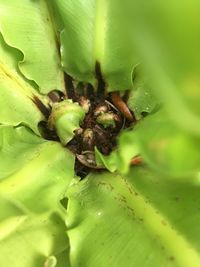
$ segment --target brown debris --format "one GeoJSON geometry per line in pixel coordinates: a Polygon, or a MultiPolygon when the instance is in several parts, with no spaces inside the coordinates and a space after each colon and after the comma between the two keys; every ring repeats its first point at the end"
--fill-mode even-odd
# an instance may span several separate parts
{"type": "Polygon", "coordinates": [[[134,120],[134,118],[127,105],[126,104],[116,92],[112,92],[111,94],[111,98],[113,103],[120,111],[124,116],[126,118],[131,122],[135,121],[134,120]]]}

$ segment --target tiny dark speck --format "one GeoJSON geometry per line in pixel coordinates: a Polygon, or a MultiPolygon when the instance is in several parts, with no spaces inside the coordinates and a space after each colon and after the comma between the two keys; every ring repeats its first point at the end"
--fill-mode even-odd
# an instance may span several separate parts
{"type": "Polygon", "coordinates": [[[179,201],[180,199],[177,195],[174,199],[174,201],[179,201]]]}

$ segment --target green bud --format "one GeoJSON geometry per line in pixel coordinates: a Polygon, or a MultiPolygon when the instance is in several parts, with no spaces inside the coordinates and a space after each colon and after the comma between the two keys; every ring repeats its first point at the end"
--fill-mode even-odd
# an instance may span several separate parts
{"type": "Polygon", "coordinates": [[[104,113],[100,114],[97,118],[97,123],[98,123],[104,126],[104,128],[111,127],[109,126],[115,127],[115,114],[113,113],[104,113]]]}
{"type": "Polygon", "coordinates": [[[80,123],[84,118],[85,114],[84,110],[78,103],[74,103],[70,100],[66,100],[59,103],[54,103],[53,105],[51,114],[48,121],[48,125],[51,130],[55,129],[59,137],[62,144],[65,145],[73,138],[75,130],[80,128],[80,123]]]}

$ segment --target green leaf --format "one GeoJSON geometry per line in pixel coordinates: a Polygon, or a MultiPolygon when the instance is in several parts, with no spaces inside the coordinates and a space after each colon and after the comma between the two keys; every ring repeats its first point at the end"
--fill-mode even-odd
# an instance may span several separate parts
{"type": "Polygon", "coordinates": [[[193,176],[199,172],[200,168],[200,156],[199,152],[200,148],[200,141],[199,137],[194,136],[180,128],[178,128],[176,124],[168,118],[167,113],[168,112],[161,111],[148,116],[138,123],[129,135],[132,135],[132,140],[130,136],[130,147],[136,143],[143,158],[145,163],[157,170],[168,175],[173,176],[182,177],[193,176]]]}
{"type": "Polygon", "coordinates": [[[128,105],[129,107],[133,112],[137,120],[141,119],[143,116],[152,112],[158,107],[159,102],[156,98],[155,95],[149,86],[149,84],[148,80],[144,74],[144,70],[141,70],[141,66],[137,66],[134,71],[133,86],[133,90],[131,90],[128,101],[128,105]]]}
{"type": "Polygon", "coordinates": [[[97,174],[92,174],[87,178],[81,181],[75,181],[68,190],[69,202],[69,208],[67,221],[69,238],[71,246],[70,255],[71,262],[73,267],[85,266],[89,267],[116,266],[140,266],[149,267],[153,266],[184,267],[192,266],[197,267],[200,265],[200,259],[199,248],[200,250],[199,226],[198,222],[200,218],[199,209],[200,202],[199,193],[199,180],[194,178],[191,184],[191,177],[183,183],[173,180],[164,179],[158,175],[153,174],[147,169],[137,167],[132,169],[130,173],[125,177],[115,174],[104,173],[99,175],[97,174]]]}
{"type": "Polygon", "coordinates": [[[24,127],[18,127],[14,129],[12,127],[8,127],[2,126],[4,127],[0,127],[0,156],[4,160],[0,162],[0,179],[5,178],[13,174],[18,171],[23,167],[24,163],[29,161],[34,155],[39,146],[43,146],[46,141],[33,134],[32,132],[24,127]]]}
{"type": "Polygon", "coordinates": [[[199,37],[200,19],[198,11],[200,7],[200,2],[195,0],[188,2],[181,3],[181,9],[179,0],[165,2],[164,4],[156,0],[153,0],[150,6],[148,2],[135,1],[131,3],[132,24],[136,25],[132,29],[134,48],[140,56],[147,75],[150,77],[149,84],[152,90],[160,101],[164,102],[169,117],[180,127],[197,136],[200,134],[200,89],[199,91],[200,83],[199,79],[200,69],[200,58],[199,53],[200,39],[199,37]]]}
{"type": "Polygon", "coordinates": [[[132,56],[128,35],[126,31],[127,24],[126,15],[126,11],[118,0],[105,0],[101,1],[97,0],[75,1],[70,0],[70,1],[59,0],[57,1],[53,1],[53,6],[57,11],[57,18],[59,22],[59,28],[61,30],[61,43],[62,63],[66,72],[78,80],[95,84],[96,77],[95,70],[96,63],[99,62],[103,76],[109,91],[118,90],[123,90],[132,88],[132,70],[137,62],[136,56],[132,56]]]}
{"type": "Polygon", "coordinates": [[[28,206],[37,211],[43,210],[47,207],[52,209],[54,206],[58,205],[58,199],[63,195],[70,180],[73,176],[73,171],[74,159],[73,154],[66,149],[60,144],[56,142],[46,141],[36,136],[23,127],[21,127],[14,129],[8,127],[8,129],[0,128],[1,144],[0,157],[5,159],[5,164],[1,161],[0,170],[0,178],[1,180],[0,193],[24,203],[28,206]],[[40,205],[36,206],[34,202],[37,194],[37,200],[40,201],[40,205]]]}
{"type": "Polygon", "coordinates": [[[19,72],[17,68],[17,63],[16,59],[20,56],[15,49],[13,49],[6,45],[1,35],[0,36],[0,107],[0,124],[10,125],[15,126],[21,123],[28,126],[35,132],[39,135],[39,132],[37,126],[40,121],[45,120],[44,114],[40,110],[37,106],[38,102],[42,102],[44,107],[45,111],[48,111],[47,105],[48,99],[43,96],[39,95],[35,89],[27,82],[23,78],[19,72]]]}
{"type": "MultiPolygon", "coordinates": [[[[51,265],[47,265],[49,261],[49,257],[53,255],[55,260],[57,261],[57,266],[62,267],[66,267],[70,266],[68,260],[68,241],[67,236],[63,234],[66,230],[64,222],[58,213],[47,213],[35,215],[34,214],[24,215],[15,215],[12,210],[8,218],[0,222],[0,247],[1,251],[0,258],[0,262],[1,266],[12,267],[26,267],[45,266],[52,267],[51,265]],[[65,260],[65,264],[63,264],[63,259],[60,259],[60,254],[65,260]],[[65,251],[65,255],[61,254],[65,251]]],[[[4,203],[0,197],[0,202],[1,210],[4,211],[8,206],[10,204],[10,209],[17,208],[13,203],[4,203]]]]}
{"type": "Polygon", "coordinates": [[[58,41],[56,37],[50,13],[46,1],[40,1],[18,0],[17,1],[9,0],[7,2],[0,0],[0,30],[7,44],[21,51],[22,55],[20,60],[18,61],[20,70],[24,75],[27,78],[34,81],[39,87],[42,93],[47,93],[55,89],[62,90],[64,89],[63,73],[61,69],[59,51],[57,44],[58,41]]]}
{"type": "Polygon", "coordinates": [[[95,154],[97,165],[105,166],[105,168],[109,170],[111,172],[119,171],[121,173],[127,173],[129,169],[130,161],[133,157],[139,155],[140,152],[137,140],[134,135],[134,130],[123,131],[120,135],[118,139],[117,148],[113,151],[112,151],[110,155],[106,156],[100,153],[100,152],[96,147],[95,150],[95,154]]]}
{"type": "Polygon", "coordinates": [[[64,221],[66,214],[66,208],[61,203],[65,195],[66,190],[73,176],[74,156],[59,143],[44,140],[37,136],[29,130],[24,127],[19,127],[15,128],[9,127],[0,127],[0,158],[4,159],[0,164],[0,207],[1,211],[0,220],[0,265],[8,267],[19,266],[21,267],[50,266],[57,261],[57,266],[63,267],[70,266],[67,259],[69,246],[67,235],[65,234],[66,228],[64,221]]]}

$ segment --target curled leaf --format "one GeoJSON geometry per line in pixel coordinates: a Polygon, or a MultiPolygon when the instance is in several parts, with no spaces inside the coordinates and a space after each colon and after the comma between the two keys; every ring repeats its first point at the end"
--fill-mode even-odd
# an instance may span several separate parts
{"type": "Polygon", "coordinates": [[[62,143],[62,144],[66,145],[73,137],[74,135],[74,131],[79,128],[80,128],[80,123],[83,119],[85,115],[85,111],[84,110],[78,103],[74,103],[70,100],[66,100],[59,103],[57,103],[53,104],[52,111],[48,122],[50,129],[55,129],[62,143]]]}
{"type": "Polygon", "coordinates": [[[57,45],[58,40],[55,34],[50,12],[46,1],[40,1],[18,0],[17,1],[9,0],[5,2],[1,0],[0,5],[0,30],[7,44],[18,49],[22,54],[21,58],[19,61],[19,67],[21,71],[27,79],[32,80],[38,85],[41,92],[43,93],[47,93],[55,89],[64,90],[64,80],[63,73],[61,68],[59,52],[57,45]]]}

